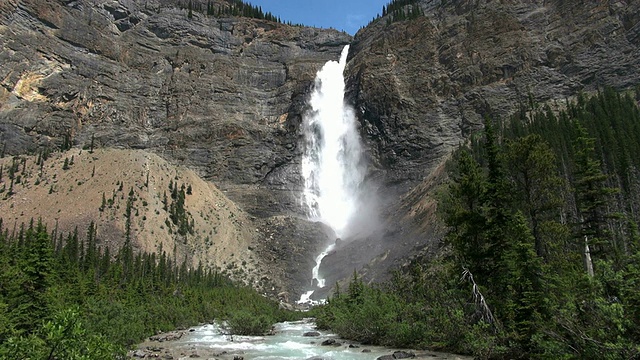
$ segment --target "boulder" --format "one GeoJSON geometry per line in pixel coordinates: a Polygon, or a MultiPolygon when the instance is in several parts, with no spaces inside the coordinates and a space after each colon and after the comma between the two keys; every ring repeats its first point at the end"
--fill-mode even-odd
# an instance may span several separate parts
{"type": "Polygon", "coordinates": [[[384,355],[379,357],[375,360],[394,360],[395,358],[394,359],[393,355],[384,355]]]}
{"type": "Polygon", "coordinates": [[[322,341],[321,345],[324,346],[338,346],[341,344],[334,339],[325,339],[327,340],[322,341]]]}
{"type": "Polygon", "coordinates": [[[395,351],[393,354],[393,358],[395,359],[399,359],[414,358],[416,357],[415,353],[414,353],[410,351],[395,351]]]}
{"type": "Polygon", "coordinates": [[[410,351],[395,351],[393,354],[389,355],[384,355],[377,358],[377,360],[388,360],[401,359],[414,358],[416,357],[415,353],[414,353],[410,351]]]}

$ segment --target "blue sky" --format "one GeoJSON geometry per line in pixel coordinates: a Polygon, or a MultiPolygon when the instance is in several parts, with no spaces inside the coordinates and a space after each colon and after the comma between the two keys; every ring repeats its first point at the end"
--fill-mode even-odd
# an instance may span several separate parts
{"type": "Polygon", "coordinates": [[[332,27],[338,30],[343,30],[351,34],[355,34],[359,28],[369,23],[377,14],[381,13],[383,5],[387,4],[390,0],[314,0],[308,1],[302,0],[249,0],[248,2],[257,6],[261,6],[264,12],[268,11],[275,15],[280,17],[283,22],[300,23],[306,25],[327,28],[332,27]]]}

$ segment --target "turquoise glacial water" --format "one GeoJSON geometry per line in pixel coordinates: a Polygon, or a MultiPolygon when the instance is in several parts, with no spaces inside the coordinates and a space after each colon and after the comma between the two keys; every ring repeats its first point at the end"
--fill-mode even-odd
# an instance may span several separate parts
{"type": "Polygon", "coordinates": [[[213,354],[219,354],[229,358],[235,355],[241,356],[245,359],[269,360],[284,359],[308,359],[312,358],[333,359],[375,359],[380,356],[391,354],[395,349],[373,346],[361,346],[357,344],[339,339],[335,335],[325,332],[319,331],[321,335],[316,337],[307,337],[303,336],[305,332],[316,331],[314,324],[311,320],[274,324],[275,335],[265,336],[230,336],[223,333],[219,325],[211,324],[198,327],[176,342],[176,346],[182,345],[187,347],[191,345],[200,348],[206,347],[213,354]],[[335,339],[340,345],[321,346],[321,342],[328,339],[335,339]],[[349,345],[360,346],[356,348],[349,347],[349,345]],[[370,352],[363,352],[366,348],[370,352]]]}

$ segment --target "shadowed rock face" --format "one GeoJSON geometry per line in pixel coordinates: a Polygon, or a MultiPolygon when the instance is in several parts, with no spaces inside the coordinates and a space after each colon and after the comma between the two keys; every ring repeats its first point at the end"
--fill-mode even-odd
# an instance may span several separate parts
{"type": "Polygon", "coordinates": [[[415,20],[387,23],[387,17],[377,20],[357,34],[351,48],[348,69],[349,97],[357,109],[374,167],[385,185],[404,193],[426,177],[456,145],[464,142],[469,133],[480,128],[483,116],[504,116],[514,112],[520,104],[527,104],[531,98],[537,102],[560,101],[582,90],[589,91],[605,86],[624,88],[640,83],[640,3],[631,1],[475,1],[424,1],[419,2],[426,15],[415,20]]]}
{"type": "Polygon", "coordinates": [[[300,219],[300,123],[316,72],[327,60],[337,60],[344,45],[352,42],[347,69],[348,100],[356,107],[370,167],[368,179],[380,192],[384,209],[382,230],[364,239],[346,239],[326,261],[334,274],[328,276],[328,283],[351,275],[354,268],[364,268],[370,278],[380,278],[389,266],[402,265],[410,255],[436,244],[442,229],[435,225],[435,203],[430,194],[442,178],[442,164],[454,148],[480,127],[484,115],[505,116],[530,99],[540,102],[561,101],[579,91],[609,85],[620,89],[640,83],[640,3],[633,1],[420,1],[425,17],[388,24],[385,17],[362,29],[354,38],[336,31],[283,25],[254,19],[207,17],[195,11],[191,20],[186,11],[175,6],[178,0],[7,0],[0,3],[0,145],[12,155],[60,145],[66,136],[77,146],[109,147],[147,149],[176,164],[187,166],[222,189],[226,195],[251,216],[252,225],[265,240],[258,256],[277,264],[265,271],[268,277],[282,279],[291,299],[300,294],[319,248],[331,240],[321,226],[300,219]]]}

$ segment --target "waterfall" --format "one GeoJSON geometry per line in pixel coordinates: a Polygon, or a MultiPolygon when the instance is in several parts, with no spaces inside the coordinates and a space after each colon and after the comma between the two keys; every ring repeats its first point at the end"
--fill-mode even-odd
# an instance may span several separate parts
{"type": "MultiPolygon", "coordinates": [[[[343,74],[349,48],[348,44],[342,51],[339,62],[329,60],[316,75],[315,86],[309,101],[312,110],[303,118],[303,131],[305,139],[305,146],[302,161],[302,173],[305,182],[303,201],[311,220],[320,221],[332,228],[338,238],[344,237],[347,233],[349,223],[358,209],[359,189],[364,177],[364,171],[361,161],[362,148],[357,130],[354,110],[344,102],[345,79],[343,74]]],[[[321,261],[333,248],[335,244],[330,244],[325,251],[318,255],[312,275],[317,282],[318,287],[324,287],[324,279],[318,274],[321,261]]],[[[307,301],[313,292],[312,290],[301,297],[300,302],[307,301]]]]}

